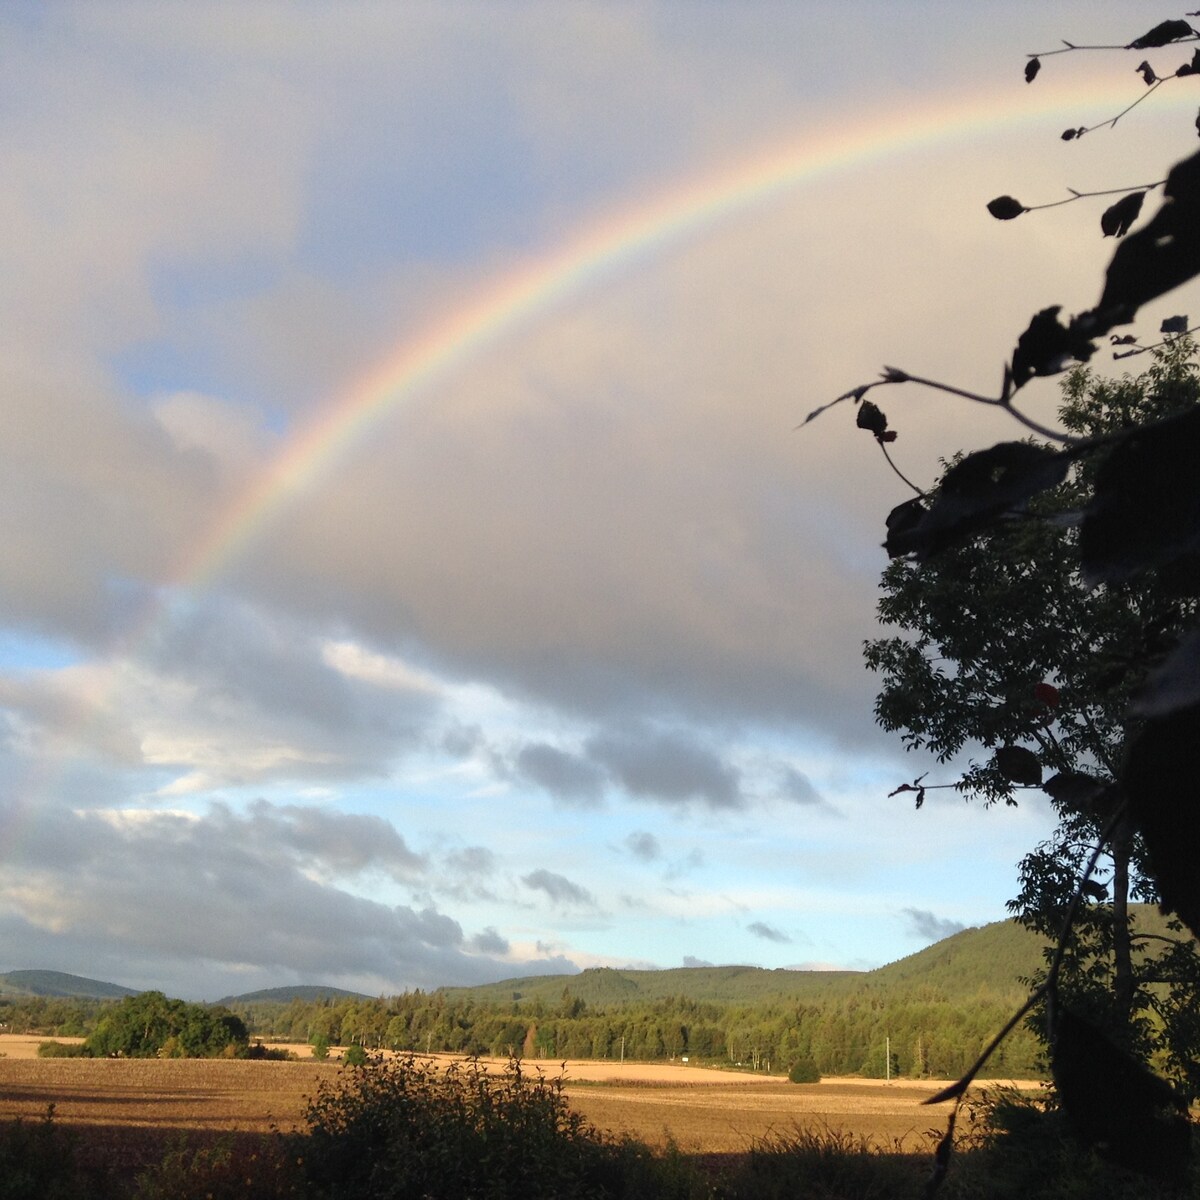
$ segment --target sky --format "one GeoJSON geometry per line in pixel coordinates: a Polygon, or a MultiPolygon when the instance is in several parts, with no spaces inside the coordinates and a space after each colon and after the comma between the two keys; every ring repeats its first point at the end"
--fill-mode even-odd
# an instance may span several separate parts
{"type": "MultiPolygon", "coordinates": [[[[994,393],[1017,335],[1040,307],[1090,308],[1107,258],[1095,200],[998,223],[983,206],[1005,192],[1029,204],[1158,179],[1196,140],[1190,79],[1164,89],[1109,130],[1064,144],[1061,130],[1107,119],[1145,91],[1129,54],[1062,54],[1025,85],[1025,56],[1069,41],[1126,43],[1154,23],[1136,3],[710,2],[52,3],[0,7],[0,878],[0,969],[51,968],[199,1000],[289,983],[328,983],[376,994],[591,968],[719,964],[868,969],[1005,914],[1019,860],[1053,825],[1038,793],[1001,812],[932,791],[921,811],[890,790],[920,774],[954,778],[875,727],[861,643],[872,636],[886,512],[909,495],[844,405],[798,430],[807,413],[890,366],[994,393]]],[[[911,387],[880,392],[905,474],[929,482],[941,456],[1019,433],[989,410],[911,387]]],[[[1027,410],[1052,420],[1058,385],[1030,386],[1027,410]]],[[[1170,296],[1143,313],[1145,333],[1180,305],[1170,296]]]]}

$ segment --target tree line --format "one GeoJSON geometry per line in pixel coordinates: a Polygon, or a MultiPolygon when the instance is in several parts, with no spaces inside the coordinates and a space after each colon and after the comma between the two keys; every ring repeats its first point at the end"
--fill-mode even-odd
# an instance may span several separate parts
{"type": "MultiPolygon", "coordinates": [[[[867,987],[814,1003],[714,1004],[676,996],[640,1004],[592,1006],[565,987],[558,1003],[512,1001],[506,1005],[419,991],[381,999],[232,1004],[253,1036],[423,1053],[444,1052],[555,1061],[577,1058],[674,1061],[726,1065],[785,1074],[796,1061],[811,1059],[823,1075],[884,1076],[888,1071],[884,1048],[891,1042],[891,1074],[939,1078],[956,1076],[972,1062],[1011,1008],[1011,998],[983,988],[972,1001],[949,1000],[936,989],[920,986],[902,990],[867,987]]],[[[1039,1046],[1032,1033],[1020,1030],[991,1063],[992,1076],[1040,1077],[1039,1046]]]]}

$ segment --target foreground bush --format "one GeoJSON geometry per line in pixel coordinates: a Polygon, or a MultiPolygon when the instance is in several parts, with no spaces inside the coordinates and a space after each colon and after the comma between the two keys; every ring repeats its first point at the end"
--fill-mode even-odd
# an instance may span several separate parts
{"type": "Polygon", "coordinates": [[[484,1197],[494,1200],[564,1200],[588,1198],[688,1195],[683,1183],[672,1184],[647,1147],[627,1139],[615,1139],[594,1129],[568,1107],[561,1079],[525,1072],[515,1060],[502,1074],[489,1074],[476,1059],[443,1068],[411,1056],[345,1069],[333,1084],[321,1084],[306,1113],[310,1131],[302,1140],[306,1174],[321,1197],[379,1200],[412,1196],[438,1200],[484,1197]]]}

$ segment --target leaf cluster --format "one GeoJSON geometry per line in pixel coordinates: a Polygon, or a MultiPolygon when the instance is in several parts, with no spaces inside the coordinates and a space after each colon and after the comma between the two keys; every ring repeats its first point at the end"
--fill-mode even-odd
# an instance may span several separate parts
{"type": "MultiPolygon", "coordinates": [[[[864,397],[875,386],[914,382],[1001,409],[1052,444],[1010,441],[951,460],[937,487],[895,507],[887,518],[888,570],[880,616],[903,633],[867,643],[867,662],[885,678],[875,712],[881,724],[946,762],[976,742],[991,752],[984,763],[971,762],[956,786],[991,802],[1043,783],[1062,817],[1056,841],[1023,864],[1029,916],[1043,925],[1061,916],[1057,946],[1034,993],[980,1056],[981,1065],[1035,1006],[1047,1008],[1055,1083],[1068,1122],[1082,1140],[1117,1163],[1176,1182],[1187,1173],[1191,1138],[1182,1096],[1145,1065],[1152,1009],[1162,1022],[1164,1057],[1188,1083],[1197,1073],[1181,1046],[1196,1043],[1178,996],[1195,996],[1200,969],[1176,947],[1153,960],[1171,999],[1156,1008],[1153,989],[1133,974],[1125,905],[1130,887],[1156,899],[1194,934],[1200,933],[1200,825],[1192,814],[1194,746],[1200,741],[1200,483],[1200,415],[1185,316],[1164,322],[1157,378],[1128,381],[1124,392],[1075,384],[1059,431],[1047,429],[1015,408],[1014,398],[1030,381],[1091,360],[1102,337],[1124,347],[1137,340],[1111,331],[1134,321],[1143,307],[1200,274],[1200,151],[1174,164],[1163,183],[1125,189],[1101,217],[1101,233],[1118,241],[1094,307],[1064,320],[1060,305],[1040,309],[1017,339],[996,396],[979,395],[888,366],[879,381],[851,389],[836,400],[874,406],[868,428],[888,426],[882,410],[864,397]],[[1103,876],[1106,853],[1112,868],[1113,1011],[1125,1024],[1115,1035],[1086,1011],[1108,982],[1093,952],[1104,938],[1105,919],[1093,919],[1109,890],[1103,876]],[[1137,230],[1147,193],[1162,186],[1162,204],[1137,230]]],[[[1160,49],[1200,37],[1186,20],[1167,20],[1123,45],[1126,50],[1160,49]]],[[[988,204],[992,216],[1007,222],[1034,209],[1006,194],[988,204]]],[[[932,1191],[946,1174],[954,1117],[940,1146],[932,1191]]],[[[1136,68],[1150,94],[1166,80],[1146,59],[1136,68]]],[[[940,1098],[962,1101],[972,1070],[940,1098]]],[[[931,786],[921,779],[896,790],[916,792],[918,806],[931,786]]],[[[1168,77],[1196,74],[1200,54],[1168,77]]],[[[1027,61],[1025,81],[1037,78],[1042,58],[1027,61]]],[[[1091,131],[1082,125],[1062,135],[1068,142],[1091,131]]]]}

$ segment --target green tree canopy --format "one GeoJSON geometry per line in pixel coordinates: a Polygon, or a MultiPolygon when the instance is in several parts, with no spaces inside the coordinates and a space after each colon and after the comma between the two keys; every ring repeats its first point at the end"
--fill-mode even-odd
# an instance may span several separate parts
{"type": "MultiPolygon", "coordinates": [[[[1042,788],[1059,816],[1054,836],[1027,855],[1020,865],[1020,892],[1009,906],[1021,922],[1057,941],[1086,862],[1099,841],[1108,842],[1108,853],[1089,885],[1090,904],[1077,913],[1062,982],[1076,1007],[1143,1059],[1155,1055],[1196,1094],[1200,1086],[1194,1063],[1200,1044],[1179,1006],[1195,999],[1200,967],[1192,943],[1140,939],[1130,925],[1128,901],[1160,899],[1137,833],[1115,808],[1113,784],[1138,723],[1128,716],[1131,695],[1195,616],[1197,600],[1161,570],[1093,587],[1084,579],[1075,514],[1088,504],[1104,454],[1079,459],[1061,484],[1036,496],[1025,515],[992,523],[922,563],[896,558],[883,573],[879,620],[897,631],[865,643],[866,664],[881,676],[875,716],[884,728],[901,733],[905,745],[960,769],[953,786],[967,797],[1015,805],[1023,789],[1042,788]]],[[[1064,380],[1060,418],[1070,433],[1093,438],[1176,413],[1200,400],[1194,342],[1179,336],[1157,350],[1148,371],[1113,381],[1079,367],[1064,380]]],[[[910,786],[924,800],[920,780],[910,786]]]]}

